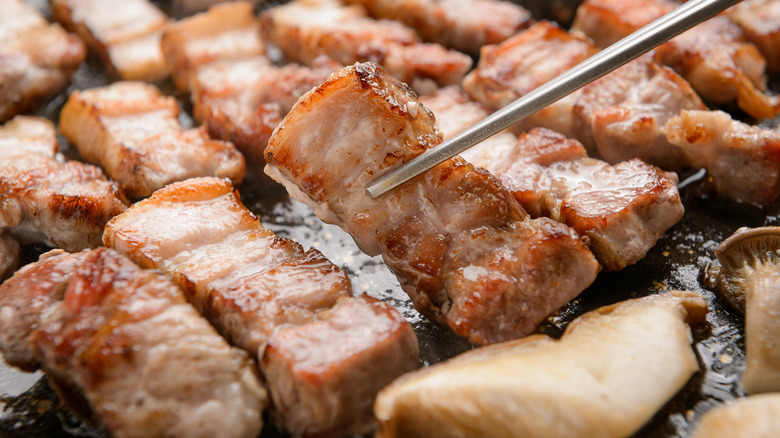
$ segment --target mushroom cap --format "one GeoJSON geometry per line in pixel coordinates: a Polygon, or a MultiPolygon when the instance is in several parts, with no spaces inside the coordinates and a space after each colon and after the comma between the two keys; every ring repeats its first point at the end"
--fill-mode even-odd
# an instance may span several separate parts
{"type": "Polygon", "coordinates": [[[727,301],[739,311],[745,313],[745,292],[744,281],[759,269],[771,269],[780,271],[780,227],[772,226],[752,228],[743,227],[737,230],[733,235],[726,239],[716,248],[714,253],[721,265],[715,280],[715,287],[727,301]]]}

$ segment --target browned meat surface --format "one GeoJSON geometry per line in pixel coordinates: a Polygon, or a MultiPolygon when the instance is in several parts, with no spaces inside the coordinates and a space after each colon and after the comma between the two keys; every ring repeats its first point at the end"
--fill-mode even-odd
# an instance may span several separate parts
{"type": "Polygon", "coordinates": [[[768,73],[780,73],[780,2],[773,0],[745,0],[730,9],[728,13],[730,18],[741,27],[749,41],[757,46],[767,62],[766,69],[768,73]]]}
{"type": "Polygon", "coordinates": [[[20,262],[20,246],[17,240],[10,235],[7,231],[0,232],[0,282],[1,282],[11,275],[18,267],[20,262]]]}
{"type": "Polygon", "coordinates": [[[388,317],[401,324],[402,316],[386,303],[372,303],[375,314],[366,312],[344,319],[338,310],[328,311],[340,301],[346,309],[361,308],[360,304],[351,304],[351,284],[346,274],[314,249],[304,252],[301,246],[262,227],[259,221],[241,202],[235,189],[226,181],[213,178],[203,178],[172,184],[133,206],[107,225],[104,242],[130,256],[144,266],[162,269],[178,281],[191,301],[231,343],[247,350],[259,359],[263,358],[267,344],[276,346],[276,354],[293,354],[305,359],[300,366],[307,367],[318,360],[329,365],[318,378],[313,367],[299,372],[297,363],[287,362],[287,370],[280,369],[276,357],[263,361],[272,364],[274,376],[266,375],[273,399],[282,401],[276,404],[277,417],[285,429],[314,435],[356,433],[364,432],[371,419],[370,410],[365,410],[379,389],[375,380],[388,381],[409,370],[409,363],[417,361],[417,345],[409,327],[388,327],[388,317]],[[328,346],[296,344],[293,339],[320,330],[329,332],[328,346]],[[304,392],[299,400],[289,399],[290,385],[304,392]],[[337,380],[343,375],[349,376],[348,381],[337,380]],[[384,373],[378,378],[375,369],[384,373]],[[393,355],[395,362],[387,361],[393,355]]]}
{"type": "Polygon", "coordinates": [[[680,3],[674,0],[586,0],[578,7],[571,31],[579,31],[589,36],[599,47],[604,48],[676,8],[680,3]]]}
{"type": "Polygon", "coordinates": [[[399,23],[387,20],[375,20],[368,17],[365,9],[357,5],[345,6],[334,0],[298,0],[265,10],[261,15],[261,24],[266,39],[279,47],[288,59],[310,65],[319,55],[326,55],[346,66],[357,62],[372,61],[384,66],[390,74],[420,90],[431,88],[430,80],[439,86],[458,84],[471,66],[471,59],[462,53],[446,49],[438,44],[420,43],[417,34],[411,29],[399,23]]]}
{"type": "Polygon", "coordinates": [[[148,196],[154,191],[172,182],[198,176],[211,176],[226,177],[237,183],[243,180],[245,173],[245,160],[231,143],[210,139],[204,128],[184,130],[178,120],[179,108],[174,98],[165,96],[153,85],[137,82],[118,82],[109,86],[73,92],[60,113],[60,130],[78,149],[80,154],[86,161],[101,166],[111,178],[121,183],[130,197],[139,198],[148,196]]]}
{"type": "MultiPolygon", "coordinates": [[[[518,138],[508,133],[501,133],[463,152],[461,156],[473,165],[483,167],[497,177],[532,217],[547,217],[566,224],[589,239],[589,247],[603,267],[608,270],[619,270],[640,260],[662,235],[683,216],[683,208],[676,188],[677,174],[663,172],[637,159],[619,163],[615,166],[587,157],[585,149],[580,142],[544,128],[535,128],[518,138]]],[[[480,105],[470,100],[458,88],[445,88],[431,96],[422,97],[420,101],[433,111],[439,126],[445,126],[444,138],[456,134],[487,115],[480,105]]]]}
{"type": "Polygon", "coordinates": [[[497,44],[509,38],[532,23],[531,13],[521,6],[507,1],[483,0],[347,0],[348,4],[361,4],[375,18],[397,20],[416,30],[425,41],[438,43],[451,48],[477,56],[481,47],[487,44],[497,44]]]}
{"type": "Polygon", "coordinates": [[[237,1],[215,6],[206,13],[201,13],[177,22],[169,23],[162,36],[162,48],[177,88],[182,91],[190,91],[192,79],[200,66],[217,60],[234,59],[265,54],[264,44],[260,36],[259,24],[254,14],[253,5],[248,2],[237,1]]]}
{"type": "Polygon", "coordinates": [[[83,43],[78,37],[67,34],[58,24],[49,24],[35,7],[27,4],[22,0],[0,0],[0,42],[0,118],[0,122],[7,121],[17,114],[24,113],[34,109],[37,104],[63,90],[68,84],[72,75],[85,57],[86,51],[83,43]]]}
{"type": "Polygon", "coordinates": [[[645,55],[584,87],[574,106],[574,112],[581,127],[578,136],[591,152],[614,164],[637,157],[668,170],[680,170],[689,166],[680,147],[669,143],[662,131],[664,124],[683,109],[707,109],[688,82],[673,71],[656,63],[651,55],[645,55]]]}
{"type": "Polygon", "coordinates": [[[25,266],[15,273],[13,277],[0,285],[0,350],[6,362],[25,371],[32,371],[39,368],[39,362],[29,338],[40,325],[41,316],[50,312],[53,306],[63,300],[66,289],[77,267],[83,263],[87,253],[85,252],[70,254],[60,250],[53,250],[41,256],[38,262],[25,266]]]}
{"type": "MultiPolygon", "coordinates": [[[[497,110],[505,106],[586,59],[597,51],[596,47],[587,39],[570,34],[551,22],[544,21],[537,24],[496,46],[488,46],[483,49],[477,67],[467,75],[463,82],[463,87],[472,98],[493,110],[497,110]]],[[[572,107],[578,93],[574,93],[522,121],[516,126],[516,130],[526,130],[536,126],[542,126],[571,136],[575,135],[572,107]]]]}
{"type": "Polygon", "coordinates": [[[693,167],[707,169],[708,176],[719,196],[739,202],[752,204],[763,207],[770,207],[780,194],[780,134],[772,130],[749,125],[732,119],[727,113],[716,111],[683,111],[680,116],[672,118],[664,127],[664,131],[671,143],[681,147],[693,167]]]}
{"type": "Polygon", "coordinates": [[[168,17],[148,0],[51,0],[52,17],[68,29],[77,33],[100,58],[113,76],[126,80],[160,81],[169,74],[160,45],[161,32],[168,21],[168,17]]]}
{"type": "Polygon", "coordinates": [[[508,191],[495,178],[459,158],[451,159],[379,199],[371,199],[364,188],[369,181],[441,142],[432,114],[417,102],[413,92],[372,63],[349,66],[320,86],[302,97],[273,135],[266,150],[266,173],[286,186],[293,197],[310,205],[323,220],[339,225],[351,234],[363,251],[371,255],[381,254],[419,311],[477,343],[488,343],[522,336],[532,332],[541,320],[579,293],[594,280],[599,265],[572,229],[547,219],[530,220],[508,191]]]}
{"type": "MultiPolygon", "coordinates": [[[[747,42],[743,31],[725,15],[719,15],[691,29],[657,48],[656,52],[660,62],[673,68],[690,82],[694,89],[704,98],[718,104],[736,101],[741,109],[756,118],[770,118],[780,113],[780,98],[766,95],[765,59],[754,45],[747,42]]],[[[627,35],[677,6],[678,2],[666,0],[588,0],[579,8],[573,28],[584,32],[602,47],[627,35]]]]}
{"type": "Polygon", "coordinates": [[[100,245],[103,228],[108,219],[121,212],[127,207],[128,202],[123,192],[116,183],[108,181],[100,168],[74,161],[61,162],[54,159],[57,147],[53,124],[45,120],[25,117],[19,117],[0,128],[0,222],[0,231],[9,233],[24,244],[39,243],[75,251],[100,245]]]}
{"type": "Polygon", "coordinates": [[[676,186],[677,174],[664,172],[638,159],[634,159],[613,165],[587,157],[583,146],[575,140],[542,128],[536,128],[529,132],[521,135],[513,150],[505,156],[493,157],[494,162],[480,163],[503,183],[532,217],[544,216],[566,224],[589,239],[589,247],[606,270],[619,270],[642,259],[647,252],[666,231],[681,219],[684,211],[676,186]]]}
{"type": "Polygon", "coordinates": [[[312,68],[291,64],[279,68],[267,59],[251,4],[243,1],[213,7],[209,11],[168,26],[162,44],[169,62],[174,68],[174,77],[180,90],[192,90],[193,113],[197,122],[205,125],[212,137],[232,141],[251,165],[264,165],[263,152],[270,134],[300,95],[323,81],[341,65],[331,60],[319,59],[312,61],[312,68]]]}
{"type": "Polygon", "coordinates": [[[218,61],[201,67],[196,76],[192,98],[194,105],[193,113],[197,121],[205,124],[213,137],[232,141],[245,156],[249,164],[264,165],[263,151],[273,130],[299,97],[315,86],[325,81],[331,73],[339,68],[338,64],[325,59],[316,62],[311,68],[295,64],[288,64],[282,67],[276,67],[263,56],[233,60],[218,61]]]}
{"type": "Polygon", "coordinates": [[[780,97],[766,95],[765,59],[754,45],[746,42],[742,30],[725,16],[721,15],[709,20],[682,34],[657,48],[657,54],[661,63],[672,67],[688,80],[694,88],[702,97],[715,103],[720,104],[736,100],[739,107],[751,116],[758,118],[770,118],[780,113],[780,97]]]}
{"type": "Polygon", "coordinates": [[[318,317],[316,322],[284,330],[272,337],[262,361],[262,368],[272,390],[274,404],[278,409],[282,424],[289,425],[288,431],[297,436],[329,436],[346,433],[359,433],[371,427],[373,400],[377,393],[399,375],[418,368],[418,350],[417,339],[411,327],[397,311],[380,301],[365,295],[356,298],[344,299],[318,317]],[[327,424],[328,428],[308,429],[313,424],[327,424]]]}
{"type": "Polygon", "coordinates": [[[31,365],[37,360],[62,397],[81,417],[100,423],[115,437],[168,436],[172,437],[211,436],[256,437],[262,426],[262,413],[267,397],[247,354],[231,347],[186,301],[182,293],[171,280],[159,273],[140,269],[125,257],[105,247],[75,254],[51,252],[36,263],[25,267],[0,287],[0,323],[4,328],[0,345],[5,358],[15,364],[31,365]]]}

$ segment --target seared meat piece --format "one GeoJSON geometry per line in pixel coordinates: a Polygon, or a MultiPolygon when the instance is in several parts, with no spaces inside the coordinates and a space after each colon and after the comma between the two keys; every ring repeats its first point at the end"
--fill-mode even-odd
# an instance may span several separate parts
{"type": "Polygon", "coordinates": [[[397,20],[418,31],[424,41],[438,43],[451,48],[474,55],[478,55],[481,47],[487,44],[497,44],[512,36],[532,23],[531,13],[520,5],[505,1],[488,0],[347,0],[346,3],[359,4],[366,8],[374,18],[397,20]]]}
{"type": "Polygon", "coordinates": [[[20,246],[17,240],[10,235],[7,231],[0,232],[0,282],[1,282],[11,275],[12,272],[16,270],[20,262],[20,246]]]}
{"type": "Polygon", "coordinates": [[[686,80],[670,69],[659,65],[649,53],[631,62],[584,87],[573,109],[580,126],[579,137],[591,152],[614,164],[637,157],[668,170],[680,170],[689,166],[680,147],[669,143],[662,131],[664,124],[683,109],[702,110],[708,109],[686,80]]]}
{"type": "MultiPolygon", "coordinates": [[[[552,22],[542,21],[498,45],[485,47],[482,51],[477,68],[468,74],[463,82],[463,87],[472,98],[493,110],[498,110],[550,80],[589,57],[598,50],[589,40],[568,33],[552,22]]],[[[520,122],[514,129],[521,131],[537,126],[545,127],[562,133],[569,136],[575,136],[572,108],[578,94],[575,92],[520,122]]]]}
{"type": "Polygon", "coordinates": [[[0,285],[0,350],[6,362],[25,371],[33,371],[39,368],[39,362],[29,338],[39,326],[42,315],[50,313],[53,306],[63,300],[68,285],[76,269],[84,262],[87,252],[72,254],[56,249],[42,255],[37,262],[23,267],[10,279],[0,285]]]}
{"type": "Polygon", "coordinates": [[[749,125],[732,119],[728,114],[720,111],[683,111],[680,116],[672,118],[664,127],[664,131],[670,142],[682,148],[692,166],[698,168],[705,168],[719,196],[739,202],[749,203],[762,207],[768,207],[780,196],[780,134],[772,130],[749,125]]]}
{"type": "Polygon", "coordinates": [[[83,418],[101,423],[114,437],[169,436],[173,437],[208,436],[256,437],[262,426],[262,411],[268,400],[247,354],[231,347],[186,301],[181,291],[171,280],[159,273],[142,270],[125,257],[106,247],[74,254],[48,253],[39,262],[24,268],[0,287],[0,322],[3,326],[2,351],[6,359],[19,352],[24,365],[30,349],[61,396],[83,418]]]}
{"type": "Polygon", "coordinates": [[[22,117],[13,120],[0,129],[0,231],[8,232],[24,244],[37,242],[71,251],[75,251],[100,245],[104,225],[111,217],[122,212],[127,206],[128,202],[123,192],[116,183],[109,182],[99,168],[74,161],[62,163],[55,159],[54,154],[57,148],[53,125],[46,120],[22,117]]]}
{"type": "MultiPolygon", "coordinates": [[[[780,113],[780,98],[766,96],[766,78],[764,72],[766,61],[755,46],[745,42],[745,36],[739,27],[724,15],[719,15],[685,32],[657,48],[656,53],[660,62],[673,68],[690,82],[694,89],[704,98],[719,105],[736,100],[739,107],[752,116],[758,118],[769,118],[780,113]]],[[[627,35],[677,6],[677,2],[666,0],[587,0],[578,10],[573,29],[580,30],[595,40],[603,47],[627,35]]]]}
{"type": "Polygon", "coordinates": [[[27,169],[49,164],[56,159],[58,147],[54,126],[51,122],[43,118],[23,116],[18,116],[0,127],[0,167],[13,166],[18,169],[27,169]]]}
{"type": "Polygon", "coordinates": [[[690,81],[695,90],[704,98],[716,103],[721,104],[736,100],[739,107],[751,116],[758,118],[770,118],[780,113],[780,97],[766,95],[765,59],[753,44],[745,42],[745,37],[740,28],[725,16],[721,15],[713,18],[680,35],[657,48],[657,54],[660,62],[673,68],[690,81]]]}
{"type": "Polygon", "coordinates": [[[284,330],[271,338],[262,362],[262,368],[269,384],[281,423],[289,426],[287,430],[296,436],[348,434],[361,433],[371,426],[373,400],[377,393],[400,374],[418,368],[418,347],[416,337],[411,327],[397,311],[378,300],[365,295],[356,298],[343,299],[332,308],[324,312],[312,323],[284,330]],[[328,424],[328,428],[310,429],[312,424],[328,424]]]}
{"type": "Polygon", "coordinates": [[[244,1],[212,7],[209,11],[167,26],[162,42],[168,61],[174,68],[174,77],[180,90],[192,89],[193,113],[197,122],[205,125],[212,137],[232,141],[251,165],[264,165],[263,152],[270,134],[300,95],[322,82],[334,71],[341,67],[336,61],[316,60],[311,68],[290,64],[278,69],[264,55],[264,45],[259,35],[258,24],[251,5],[244,1]]]}
{"type": "Polygon", "coordinates": [[[680,3],[675,0],[585,0],[577,9],[574,21],[571,30],[581,32],[589,36],[599,47],[604,48],[626,36],[638,29],[676,8],[680,3]]]}
{"type": "Polygon", "coordinates": [[[230,342],[247,350],[265,363],[272,375],[265,375],[278,411],[276,415],[286,429],[314,435],[362,433],[371,419],[369,407],[379,387],[377,382],[387,382],[407,371],[417,360],[417,344],[411,329],[396,310],[384,303],[372,303],[369,310],[361,303],[352,303],[350,282],[345,273],[314,249],[304,252],[300,245],[263,228],[258,219],[241,203],[237,191],[226,181],[209,177],[172,184],[132,207],[107,225],[104,242],[129,255],[144,266],[161,268],[179,282],[191,301],[230,342]],[[329,334],[326,344],[305,341],[311,332],[329,334]],[[290,392],[297,388],[301,399],[291,399],[290,392]],[[327,363],[327,368],[315,368],[312,363],[327,363]],[[266,344],[273,345],[273,353],[267,352],[266,344]],[[348,315],[360,308],[359,315],[348,315]]]}
{"type": "Polygon", "coordinates": [[[77,33],[102,60],[113,76],[126,80],[160,81],[169,74],[160,46],[160,40],[163,28],[168,21],[168,17],[147,0],[51,0],[53,18],[68,29],[77,33]]]}
{"type": "Polygon", "coordinates": [[[433,80],[439,86],[458,84],[471,66],[471,59],[464,54],[447,49],[437,44],[420,43],[416,34],[412,29],[398,23],[386,20],[374,20],[368,17],[366,10],[357,5],[345,6],[334,0],[297,0],[287,4],[270,8],[261,14],[261,24],[266,39],[280,47],[286,58],[310,65],[319,55],[326,55],[345,65],[366,61],[372,61],[384,66],[389,73],[398,79],[409,83],[417,89],[430,88],[428,81],[433,80]]]}
{"type": "Polygon", "coordinates": [[[27,4],[22,0],[0,0],[0,42],[0,118],[0,122],[5,122],[17,114],[30,111],[42,100],[54,95],[64,89],[70,81],[71,76],[86,56],[86,51],[83,43],[78,37],[67,34],[58,24],[49,24],[35,7],[27,4]]]}
{"type": "Polygon", "coordinates": [[[257,56],[243,59],[219,61],[201,67],[196,76],[192,98],[195,120],[206,125],[211,136],[232,141],[252,165],[264,165],[263,152],[274,129],[300,96],[315,86],[325,81],[330,74],[339,68],[338,64],[325,59],[315,62],[312,68],[290,63],[280,68],[272,65],[265,57],[257,56]]]}
{"type": "Polygon", "coordinates": [[[102,166],[110,177],[121,183],[131,198],[147,197],[155,190],[173,182],[197,176],[212,176],[227,177],[237,183],[243,179],[245,172],[245,160],[231,143],[210,139],[203,128],[183,130],[178,119],[179,107],[174,98],[162,96],[157,87],[139,82],[118,82],[108,86],[82,91],[73,91],[60,114],[60,130],[78,149],[81,156],[87,161],[102,166]]]}
{"type": "Polygon", "coordinates": [[[780,3],[775,0],[745,0],[728,10],[729,17],[742,28],[748,40],[757,46],[767,62],[766,69],[768,73],[780,73],[780,3]]]}
{"type": "Polygon", "coordinates": [[[381,438],[498,437],[533,437],[556,438],[585,437],[615,438],[633,436],[700,370],[693,345],[691,327],[703,324],[707,311],[707,303],[699,293],[672,290],[662,294],[629,300],[589,312],[571,321],[560,340],[540,334],[516,341],[472,350],[450,360],[403,376],[381,392],[375,405],[375,414],[380,424],[376,436],[381,438]]]}
{"type": "MultiPolygon", "coordinates": [[[[683,216],[683,208],[676,188],[677,174],[663,172],[637,159],[619,163],[615,166],[587,157],[582,144],[553,131],[542,128],[535,128],[518,138],[508,133],[501,133],[461,153],[462,157],[473,165],[483,167],[497,177],[532,217],[548,217],[572,227],[581,235],[588,237],[590,248],[603,267],[608,270],[619,270],[640,260],[662,235],[683,216]]],[[[487,115],[476,102],[470,101],[456,87],[439,90],[436,95],[419,99],[436,114],[437,124],[447,126],[444,137],[456,134],[487,115]]]]}
{"type": "Polygon", "coordinates": [[[366,183],[441,142],[431,112],[417,102],[412,92],[373,63],[351,65],[302,97],[273,135],[266,150],[266,173],[286,186],[291,195],[313,207],[320,218],[348,230],[360,248],[369,255],[381,254],[419,311],[478,344],[520,337],[531,332],[545,317],[582,291],[595,277],[599,265],[572,229],[547,219],[530,220],[508,191],[492,176],[456,157],[375,200],[365,190],[366,183]]]}
{"type": "Polygon", "coordinates": [[[510,191],[532,217],[544,216],[566,224],[589,239],[589,246],[598,260],[606,270],[619,270],[642,259],[647,252],[666,231],[681,219],[684,211],[676,186],[677,174],[664,172],[638,159],[634,159],[613,165],[587,157],[585,150],[579,142],[543,128],[536,128],[526,134],[522,134],[512,151],[504,156],[494,156],[492,162],[474,161],[492,172],[510,191]]]}
{"type": "Polygon", "coordinates": [[[192,79],[200,66],[219,60],[241,58],[265,54],[264,44],[260,36],[259,24],[254,15],[253,6],[250,2],[239,1],[215,6],[208,11],[168,25],[162,36],[162,48],[177,88],[182,91],[190,91],[192,79]]]}
{"type": "Polygon", "coordinates": [[[131,257],[143,267],[162,269],[176,279],[194,306],[206,315],[215,326],[233,343],[257,355],[278,327],[287,324],[298,325],[313,320],[317,312],[332,307],[339,297],[351,295],[351,284],[345,273],[313,249],[305,252],[298,243],[279,237],[261,225],[257,217],[242,204],[236,189],[227,181],[214,178],[196,178],[170,185],[156,192],[149,198],[139,202],[107,224],[103,243],[131,257]]]}

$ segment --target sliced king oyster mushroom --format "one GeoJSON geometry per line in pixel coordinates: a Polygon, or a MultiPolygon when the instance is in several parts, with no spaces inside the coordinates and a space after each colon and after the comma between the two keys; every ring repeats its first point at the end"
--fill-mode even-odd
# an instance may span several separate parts
{"type": "Polygon", "coordinates": [[[762,227],[758,228],[741,228],[716,248],[715,255],[721,266],[706,266],[701,281],[707,286],[715,289],[734,307],[745,314],[746,368],[742,378],[743,387],[749,393],[780,391],[780,227],[762,227]]]}

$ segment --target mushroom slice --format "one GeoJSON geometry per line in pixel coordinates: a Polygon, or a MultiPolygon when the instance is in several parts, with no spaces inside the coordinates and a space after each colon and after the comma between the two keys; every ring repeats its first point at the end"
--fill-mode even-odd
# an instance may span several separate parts
{"type": "Polygon", "coordinates": [[[691,345],[691,331],[686,323],[703,321],[707,307],[702,297],[695,292],[676,291],[623,302],[585,314],[571,323],[560,340],[538,335],[474,350],[447,362],[405,375],[380,392],[374,406],[374,412],[379,424],[378,437],[482,437],[569,437],[578,436],[623,437],[634,434],[681,388],[698,369],[697,359],[691,345]]]}
{"type": "Polygon", "coordinates": [[[777,292],[780,287],[780,227],[761,227],[759,228],[741,228],[716,248],[715,255],[720,263],[720,267],[707,266],[703,281],[705,285],[716,288],[723,297],[738,310],[745,314],[746,368],[742,378],[743,387],[749,393],[780,391],[780,336],[780,293],[777,292]]]}
{"type": "Polygon", "coordinates": [[[691,438],[767,438],[780,436],[780,424],[777,420],[780,415],[780,394],[764,394],[739,399],[732,404],[716,408],[705,413],[691,438]]]}

